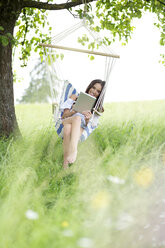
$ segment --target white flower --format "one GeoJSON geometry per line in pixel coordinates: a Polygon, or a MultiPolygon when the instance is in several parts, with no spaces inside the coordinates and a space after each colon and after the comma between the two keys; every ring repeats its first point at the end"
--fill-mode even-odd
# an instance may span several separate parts
{"type": "Polygon", "coordinates": [[[143,235],[139,235],[138,239],[141,240],[143,239],[143,235]]]}
{"type": "Polygon", "coordinates": [[[33,220],[35,220],[39,218],[38,213],[33,211],[34,210],[29,210],[31,209],[27,210],[25,214],[26,218],[33,220]]]}
{"type": "Polygon", "coordinates": [[[144,229],[148,229],[150,226],[150,224],[146,224],[144,227],[144,229]]]}
{"type": "Polygon", "coordinates": [[[165,212],[162,212],[159,217],[161,218],[165,218],[165,212]]]}
{"type": "Polygon", "coordinates": [[[159,231],[160,227],[159,225],[156,225],[153,230],[154,231],[156,232],[159,231]]]}
{"type": "Polygon", "coordinates": [[[66,229],[68,230],[65,230],[62,232],[63,236],[70,237],[74,235],[72,230],[66,229]]]}
{"type": "Polygon", "coordinates": [[[80,238],[77,243],[79,247],[85,248],[92,247],[93,246],[93,242],[90,238],[84,237],[82,238],[80,238]]]}
{"type": "Polygon", "coordinates": [[[121,179],[120,178],[109,175],[108,177],[107,175],[107,179],[112,182],[118,184],[124,184],[125,182],[125,180],[121,179]]]}
{"type": "Polygon", "coordinates": [[[134,220],[132,216],[126,213],[123,213],[123,214],[119,216],[119,218],[117,222],[117,228],[116,226],[117,230],[122,230],[127,228],[132,224],[134,220]]]}

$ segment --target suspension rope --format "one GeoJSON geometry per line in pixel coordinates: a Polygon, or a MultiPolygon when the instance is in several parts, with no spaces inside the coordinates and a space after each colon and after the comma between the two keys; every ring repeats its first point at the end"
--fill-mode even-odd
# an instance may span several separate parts
{"type": "MultiPolygon", "coordinates": [[[[92,54],[97,55],[108,56],[118,58],[121,56],[117,55],[112,51],[113,50],[108,48],[102,43],[101,39],[94,29],[92,29],[88,24],[84,17],[83,21],[81,21],[78,23],[68,28],[62,32],[57,35],[53,37],[52,36],[51,44],[46,44],[40,43],[41,46],[50,47],[60,49],[75,51],[79,52],[92,54]],[[71,47],[57,46],[56,44],[74,32],[80,28],[83,27],[84,27],[99,46],[101,46],[104,52],[91,51],[82,49],[70,48],[71,47]]],[[[84,1],[86,0],[82,0],[84,1]]]]}
{"type": "MultiPolygon", "coordinates": [[[[87,11],[87,4],[86,0],[81,0],[84,5],[84,9],[83,20],[76,24],[59,33],[58,35],[54,36],[51,40],[51,44],[39,44],[44,47],[48,47],[50,52],[51,52],[50,48],[54,48],[67,50],[85,53],[89,54],[100,55],[105,56],[105,62],[104,79],[106,83],[105,84],[103,90],[102,90],[98,100],[97,101],[94,112],[98,110],[100,108],[102,108],[102,104],[104,99],[106,90],[108,85],[111,72],[114,66],[117,57],[118,59],[120,56],[115,54],[113,50],[107,47],[102,41],[102,40],[96,31],[90,26],[89,25],[85,18],[87,11]],[[55,45],[59,42],[77,30],[81,28],[82,27],[84,27],[97,44],[102,48],[103,52],[99,52],[88,50],[66,47],[55,45]]],[[[56,81],[63,81],[64,83],[64,80],[60,80],[62,73],[59,75],[60,67],[57,58],[55,62],[56,64],[56,69],[55,66],[52,66],[52,72],[57,75],[60,77],[57,76],[56,81]]],[[[53,79],[51,77],[50,80],[50,87],[53,100],[54,99],[56,98],[55,93],[51,83],[53,79]]],[[[51,61],[51,64],[54,65],[54,61],[51,61]]],[[[49,78],[51,73],[49,68],[49,78]]],[[[57,83],[56,86],[57,88],[57,83]]]]}
{"type": "Polygon", "coordinates": [[[51,44],[55,44],[59,42],[74,32],[83,26],[83,24],[81,20],[80,22],[72,26],[61,32],[57,35],[52,38],[51,43],[51,44]]]}

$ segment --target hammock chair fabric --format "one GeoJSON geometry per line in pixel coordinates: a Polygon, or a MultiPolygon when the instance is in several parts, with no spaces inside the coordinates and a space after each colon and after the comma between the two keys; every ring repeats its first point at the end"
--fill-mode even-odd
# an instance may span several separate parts
{"type": "MultiPolygon", "coordinates": [[[[79,28],[84,27],[97,44],[104,50],[104,53],[100,53],[91,51],[88,53],[98,55],[105,56],[105,66],[104,79],[103,79],[106,83],[99,97],[95,106],[92,117],[87,126],[87,127],[82,134],[80,141],[84,141],[95,129],[98,125],[99,116],[98,114],[98,110],[100,107],[100,105],[103,101],[108,84],[110,75],[116,58],[120,57],[117,55],[103,44],[102,45],[101,39],[97,33],[89,26],[87,22],[83,19],[84,20],[75,25],[71,27],[52,38],[51,44],[39,44],[44,47],[48,47],[51,54],[52,48],[59,48],[56,44],[74,32],[79,28]]],[[[73,85],[63,78],[59,67],[58,60],[54,61],[56,62],[51,61],[51,63],[47,64],[48,66],[50,87],[51,91],[52,99],[53,112],[55,123],[55,127],[59,136],[63,138],[63,127],[61,117],[63,113],[60,109],[60,107],[63,103],[65,101],[73,94],[78,96],[78,92],[73,86],[73,85]],[[56,91],[59,86],[61,87],[60,92],[57,99],[56,91]],[[56,79],[52,80],[51,76],[52,72],[56,75],[56,79]],[[50,68],[49,64],[53,67],[50,68]]],[[[71,51],[80,52],[84,52],[84,50],[70,48],[71,51]]],[[[59,49],[69,50],[64,47],[59,49]]],[[[85,53],[87,52],[85,49],[85,53]]]]}

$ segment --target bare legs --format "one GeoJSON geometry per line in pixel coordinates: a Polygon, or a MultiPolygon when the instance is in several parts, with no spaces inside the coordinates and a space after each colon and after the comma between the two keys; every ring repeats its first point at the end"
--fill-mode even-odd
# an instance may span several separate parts
{"type": "Polygon", "coordinates": [[[79,139],[83,131],[83,130],[81,127],[81,117],[79,116],[74,116],[63,120],[64,130],[63,144],[64,154],[64,163],[63,165],[65,169],[68,168],[68,164],[70,163],[74,163],[76,159],[77,155],[77,147],[79,139]]]}

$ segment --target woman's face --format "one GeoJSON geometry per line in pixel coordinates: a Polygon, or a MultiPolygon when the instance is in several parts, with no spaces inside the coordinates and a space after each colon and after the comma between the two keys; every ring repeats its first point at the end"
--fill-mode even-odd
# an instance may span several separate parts
{"type": "Polygon", "coordinates": [[[93,96],[97,98],[100,94],[102,89],[102,85],[99,83],[97,83],[93,85],[92,88],[89,89],[88,94],[91,94],[89,95],[93,96]]]}

